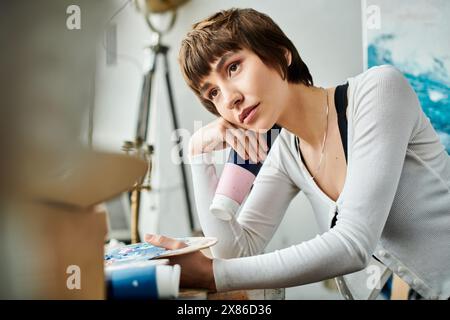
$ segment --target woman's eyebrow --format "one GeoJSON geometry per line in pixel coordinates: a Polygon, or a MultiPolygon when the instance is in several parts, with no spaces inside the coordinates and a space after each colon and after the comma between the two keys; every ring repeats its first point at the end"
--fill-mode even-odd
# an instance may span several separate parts
{"type": "MultiPolygon", "coordinates": [[[[228,52],[223,55],[222,56],[216,66],[215,69],[216,72],[220,72],[228,58],[235,54],[235,52],[228,52]]],[[[199,90],[201,95],[203,96],[205,91],[209,88],[211,84],[208,82],[206,82],[199,90]]]]}
{"type": "Polygon", "coordinates": [[[200,90],[200,95],[203,96],[206,91],[207,91],[211,84],[208,82],[207,82],[200,88],[199,92],[200,90]]]}
{"type": "Polygon", "coordinates": [[[222,56],[217,64],[215,70],[217,71],[215,72],[220,72],[220,71],[228,58],[236,53],[234,52],[229,52],[222,55],[222,56]]]}

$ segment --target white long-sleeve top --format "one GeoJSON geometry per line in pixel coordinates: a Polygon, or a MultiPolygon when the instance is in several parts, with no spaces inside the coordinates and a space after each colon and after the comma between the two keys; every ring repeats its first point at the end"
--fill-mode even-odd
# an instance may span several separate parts
{"type": "Polygon", "coordinates": [[[347,115],[348,125],[348,165],[344,189],[335,203],[317,186],[299,157],[295,145],[295,135],[283,128],[254,182],[253,188],[242,206],[238,216],[230,221],[219,220],[208,211],[219,179],[210,153],[203,153],[190,158],[196,204],[200,223],[205,235],[217,237],[219,241],[211,250],[214,257],[213,268],[217,291],[244,289],[271,288],[296,286],[344,275],[338,279],[350,281],[361,278],[351,276],[366,271],[375,255],[389,270],[394,272],[425,298],[446,299],[450,298],[450,158],[422,109],[415,93],[403,75],[391,65],[372,68],[354,77],[349,78],[347,115]],[[321,234],[307,241],[269,253],[262,252],[277,229],[291,201],[302,190],[311,203],[321,234]],[[337,224],[330,229],[331,222],[337,208],[337,224]]]}

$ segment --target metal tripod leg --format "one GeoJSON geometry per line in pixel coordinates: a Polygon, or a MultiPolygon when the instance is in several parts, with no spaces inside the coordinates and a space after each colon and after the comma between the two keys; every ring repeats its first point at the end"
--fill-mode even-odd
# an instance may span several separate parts
{"type": "MultiPolygon", "coordinates": [[[[148,126],[150,114],[152,83],[156,69],[158,56],[162,54],[164,59],[165,75],[166,84],[168,92],[170,111],[173,125],[177,138],[176,147],[180,146],[180,137],[177,130],[179,128],[176,113],[170,79],[167,53],[169,48],[160,44],[151,47],[153,58],[149,71],[145,74],[142,87],[138,121],[136,132],[136,137],[135,146],[139,154],[148,138],[148,126]]],[[[131,199],[132,205],[131,237],[132,243],[139,242],[138,224],[141,198],[140,195],[141,190],[138,188],[133,191],[131,199]]],[[[189,187],[187,181],[187,177],[183,161],[180,166],[183,182],[184,194],[188,215],[189,222],[191,233],[195,231],[194,221],[189,193],[189,187]]],[[[178,150],[182,158],[182,150],[178,150]]]]}
{"type": "MultiPolygon", "coordinates": [[[[165,76],[168,93],[171,113],[173,125],[177,139],[176,144],[177,147],[180,146],[181,138],[178,133],[177,129],[179,128],[178,123],[174,102],[172,89],[170,79],[169,66],[167,54],[168,50],[168,47],[162,45],[162,53],[164,57],[165,72],[165,76]]],[[[183,187],[186,204],[187,209],[188,213],[189,222],[191,233],[195,232],[195,228],[189,193],[189,187],[187,181],[187,177],[183,161],[181,161],[180,166],[183,182],[183,187]]],[[[179,152],[181,159],[183,159],[182,148],[179,152]]]]}

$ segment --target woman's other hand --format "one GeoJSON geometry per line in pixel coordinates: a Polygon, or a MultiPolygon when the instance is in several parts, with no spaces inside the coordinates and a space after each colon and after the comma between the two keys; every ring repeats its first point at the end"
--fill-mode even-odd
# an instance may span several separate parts
{"type": "MultiPolygon", "coordinates": [[[[181,269],[180,287],[185,288],[200,288],[207,289],[212,292],[216,291],[214,276],[213,272],[212,259],[207,257],[200,251],[196,251],[194,252],[175,256],[167,257],[172,265],[179,264],[181,269]]],[[[180,249],[187,246],[186,243],[165,236],[159,235],[146,234],[144,239],[147,242],[155,246],[161,247],[170,250],[180,249]]]]}
{"type": "Polygon", "coordinates": [[[207,153],[218,150],[221,150],[229,146],[233,148],[238,153],[241,158],[246,160],[250,159],[254,163],[260,162],[266,158],[268,149],[266,140],[263,133],[258,133],[252,130],[248,130],[240,128],[220,117],[196,131],[191,138],[189,144],[189,149],[190,157],[202,153],[207,153]]]}

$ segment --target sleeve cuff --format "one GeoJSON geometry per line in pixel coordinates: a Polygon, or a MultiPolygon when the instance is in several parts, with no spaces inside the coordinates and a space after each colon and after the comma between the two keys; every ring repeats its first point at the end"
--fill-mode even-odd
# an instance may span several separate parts
{"type": "Polygon", "coordinates": [[[197,154],[193,156],[189,156],[190,163],[191,165],[208,164],[212,164],[212,157],[211,153],[200,153],[202,154],[197,154]]]}
{"type": "Polygon", "coordinates": [[[216,289],[217,292],[221,292],[226,291],[226,287],[224,285],[223,266],[223,259],[218,258],[214,258],[213,261],[213,270],[214,278],[216,289]]]}
{"type": "MultiPolygon", "coordinates": [[[[235,290],[239,289],[234,282],[235,280],[230,273],[229,267],[233,268],[233,259],[213,258],[213,269],[214,279],[216,287],[216,292],[223,292],[228,291],[235,290]]],[[[239,267],[239,265],[234,264],[234,266],[239,267]]]]}

